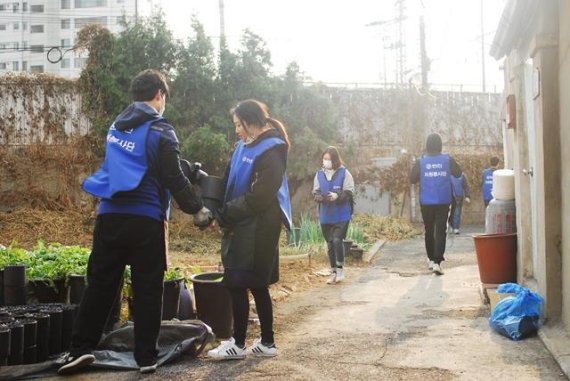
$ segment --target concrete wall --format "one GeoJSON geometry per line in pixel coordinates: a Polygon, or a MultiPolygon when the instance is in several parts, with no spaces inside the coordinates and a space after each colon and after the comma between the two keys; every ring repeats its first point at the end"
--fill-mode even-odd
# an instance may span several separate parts
{"type": "MultiPolygon", "coordinates": [[[[570,97],[570,21],[567,16],[570,12],[570,0],[560,0],[558,13],[559,17],[559,54],[558,58],[559,76],[559,91],[561,103],[560,112],[560,141],[562,147],[570,147],[570,108],[566,106],[570,97]]],[[[561,245],[562,251],[562,289],[563,293],[562,304],[562,320],[567,327],[570,326],[570,165],[570,150],[566,149],[561,149],[561,162],[560,173],[562,194],[561,197],[561,211],[562,227],[561,231],[562,239],[561,245]]]]}

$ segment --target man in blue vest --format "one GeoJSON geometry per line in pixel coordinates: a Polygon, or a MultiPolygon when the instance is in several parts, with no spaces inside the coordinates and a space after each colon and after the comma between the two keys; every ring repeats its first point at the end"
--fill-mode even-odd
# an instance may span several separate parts
{"type": "Polygon", "coordinates": [[[483,170],[482,177],[482,194],[485,207],[487,207],[489,203],[493,198],[492,193],[493,177],[493,173],[498,167],[500,161],[498,157],[494,156],[490,158],[490,167],[483,170]]]}
{"type": "MultiPolygon", "coordinates": [[[[155,372],[157,364],[157,340],[161,323],[163,280],[166,263],[166,223],[172,194],[182,211],[193,214],[203,210],[202,200],[194,193],[189,179],[182,172],[179,156],[179,143],[173,128],[162,116],[169,90],[165,77],[156,70],[145,70],[132,79],[131,90],[134,101],[118,116],[110,127],[106,139],[106,148],[104,161],[100,169],[84,181],[82,189],[100,199],[93,237],[93,244],[88,266],[87,286],[80,304],[73,330],[71,349],[57,373],[62,374],[74,373],[90,365],[95,359],[92,353],[100,340],[106,320],[120,285],[126,265],[130,265],[133,290],[135,298],[134,313],[134,357],[142,373],[155,372]]],[[[196,176],[199,172],[197,166],[192,172],[196,176]]]]}
{"type": "Polygon", "coordinates": [[[459,177],[462,173],[461,168],[451,156],[442,153],[442,141],[440,135],[432,132],[426,139],[426,152],[413,166],[410,175],[410,181],[413,185],[419,182],[420,190],[420,203],[422,216],[425,228],[425,244],[428,260],[428,267],[437,275],[443,275],[441,264],[444,259],[444,255],[446,244],[446,228],[449,210],[452,199],[451,182],[451,176],[459,177]]]}

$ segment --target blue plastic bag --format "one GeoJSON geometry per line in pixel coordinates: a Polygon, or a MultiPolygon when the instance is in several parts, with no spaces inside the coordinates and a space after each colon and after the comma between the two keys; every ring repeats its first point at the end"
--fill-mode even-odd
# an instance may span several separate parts
{"type": "Polygon", "coordinates": [[[489,321],[492,328],[499,333],[514,340],[519,340],[535,332],[539,327],[540,308],[543,301],[542,297],[526,288],[514,283],[507,283],[500,285],[497,289],[497,293],[514,293],[517,295],[504,298],[496,305],[491,314],[489,321]]]}

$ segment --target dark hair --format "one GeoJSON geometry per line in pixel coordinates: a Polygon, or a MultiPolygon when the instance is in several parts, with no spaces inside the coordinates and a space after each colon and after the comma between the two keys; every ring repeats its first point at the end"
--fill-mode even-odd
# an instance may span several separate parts
{"type": "Polygon", "coordinates": [[[159,90],[166,96],[170,96],[169,88],[164,75],[158,71],[153,69],[147,69],[142,71],[133,78],[130,89],[134,101],[151,101],[159,90]]]}
{"type": "Polygon", "coordinates": [[[496,166],[498,165],[500,160],[499,159],[498,157],[494,156],[490,158],[490,162],[491,166],[495,167],[496,166]]]}
{"type": "Polygon", "coordinates": [[[341,158],[337,148],[333,146],[330,146],[326,148],[321,157],[321,158],[325,157],[323,156],[328,153],[330,155],[332,163],[332,168],[336,170],[337,169],[342,165],[343,165],[343,162],[341,158]]]}
{"type": "Polygon", "coordinates": [[[250,126],[255,126],[259,128],[263,127],[268,123],[278,131],[287,146],[290,150],[290,141],[285,126],[280,121],[269,116],[269,111],[267,105],[259,101],[253,99],[250,99],[239,102],[237,106],[230,110],[230,114],[237,117],[244,128],[247,129],[245,125],[250,126]]]}
{"type": "Polygon", "coordinates": [[[431,154],[441,153],[442,149],[442,140],[440,135],[436,133],[432,133],[427,137],[426,142],[426,151],[431,154]]]}

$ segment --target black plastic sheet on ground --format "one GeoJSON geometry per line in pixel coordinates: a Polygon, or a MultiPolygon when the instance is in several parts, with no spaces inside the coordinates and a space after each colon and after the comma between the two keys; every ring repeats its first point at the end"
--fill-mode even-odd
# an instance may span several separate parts
{"type": "MultiPolygon", "coordinates": [[[[158,366],[174,362],[183,355],[194,357],[198,356],[207,344],[214,340],[214,336],[209,326],[198,320],[188,320],[186,321],[163,321],[160,332],[158,343],[159,349],[158,366]]],[[[102,340],[94,353],[96,360],[86,371],[93,369],[128,370],[139,370],[133,356],[134,342],[134,326],[130,324],[108,334],[102,340]]],[[[55,375],[62,359],[54,359],[43,363],[0,367],[0,380],[11,380],[41,378],[55,375]]]]}

